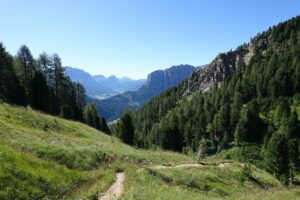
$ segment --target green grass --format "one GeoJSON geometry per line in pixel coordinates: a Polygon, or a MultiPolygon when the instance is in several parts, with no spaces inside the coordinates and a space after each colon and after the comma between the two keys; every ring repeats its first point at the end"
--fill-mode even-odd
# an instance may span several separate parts
{"type": "Polygon", "coordinates": [[[138,150],[122,143],[118,139],[104,134],[92,128],[80,123],[66,120],[44,114],[20,107],[15,107],[5,104],[0,104],[0,160],[2,164],[0,166],[0,199],[35,199],[46,198],[57,199],[67,196],[79,194],[83,198],[90,197],[107,189],[114,179],[115,172],[113,168],[117,168],[117,163],[133,163],[137,165],[140,163],[153,164],[158,163],[181,162],[192,162],[191,158],[176,153],[138,150]]]}
{"type": "Polygon", "coordinates": [[[245,145],[237,147],[237,146],[230,148],[231,149],[221,151],[219,154],[215,155],[216,158],[225,159],[229,159],[236,160],[242,162],[249,162],[258,166],[261,166],[263,162],[262,161],[263,159],[261,153],[261,149],[259,146],[255,145],[254,145],[249,144],[245,145]]]}
{"type": "Polygon", "coordinates": [[[1,199],[39,199],[46,196],[51,198],[60,197],[71,187],[86,181],[86,179],[83,172],[72,171],[63,166],[59,165],[54,162],[49,162],[38,159],[31,155],[18,153],[4,147],[0,147],[0,162],[2,163],[0,169],[0,189],[1,187],[0,195],[1,199]]]}
{"type": "MultiPolygon", "coordinates": [[[[178,153],[136,149],[124,144],[118,139],[104,134],[79,122],[70,121],[40,113],[32,110],[0,103],[0,199],[93,199],[98,195],[106,191],[114,180],[117,171],[123,170],[126,174],[123,199],[241,199],[289,199],[297,199],[299,195],[299,187],[285,188],[271,175],[253,166],[254,176],[258,182],[248,181],[241,183],[239,178],[242,168],[242,163],[224,160],[229,154],[234,160],[239,160],[241,151],[233,149],[217,158],[211,158],[200,162],[205,166],[201,168],[179,169],[155,169],[150,168],[156,164],[169,165],[181,163],[197,163],[194,159],[178,153]],[[223,168],[218,167],[221,162],[230,162],[223,168]]],[[[252,156],[254,160],[257,153],[254,147],[241,152],[252,156]]]]}
{"type": "Polygon", "coordinates": [[[144,169],[132,167],[126,170],[127,177],[125,185],[125,193],[122,199],[128,200],[139,199],[157,199],[166,200],[170,199],[174,200],[189,199],[193,200],[220,199],[300,199],[299,193],[300,191],[299,187],[291,188],[286,188],[282,186],[278,180],[266,172],[253,166],[252,167],[254,180],[249,180],[242,183],[239,178],[243,165],[243,164],[235,161],[217,160],[202,161],[201,163],[205,166],[200,168],[176,169],[177,168],[161,169],[156,169],[148,168],[144,169]],[[221,162],[225,163],[224,167],[218,167],[221,162]],[[255,191],[255,195],[251,193],[255,191]]]}

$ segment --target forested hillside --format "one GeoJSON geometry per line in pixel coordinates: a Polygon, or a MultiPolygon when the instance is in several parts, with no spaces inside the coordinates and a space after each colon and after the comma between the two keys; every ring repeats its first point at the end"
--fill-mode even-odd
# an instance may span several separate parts
{"type": "Polygon", "coordinates": [[[69,77],[64,74],[64,70],[61,59],[57,54],[49,55],[45,53],[40,54],[38,58],[34,59],[28,47],[24,45],[20,47],[19,51],[15,57],[11,56],[5,49],[2,43],[0,43],[0,100],[8,103],[26,106],[28,105],[37,110],[54,115],[58,115],[64,118],[71,119],[84,122],[98,129],[108,133],[110,132],[106,125],[105,119],[100,117],[94,105],[86,105],[86,96],[84,87],[80,84],[76,82],[72,82],[69,77]]]}
{"type": "MultiPolygon", "coordinates": [[[[294,172],[299,170],[299,144],[300,132],[299,127],[300,105],[300,17],[298,16],[271,28],[251,39],[250,43],[239,46],[236,50],[221,54],[209,65],[205,69],[195,72],[182,84],[165,92],[145,105],[141,110],[130,113],[134,129],[134,136],[131,142],[137,146],[147,148],[160,148],[188,152],[198,152],[199,158],[221,152],[229,158],[233,156],[230,152],[237,151],[236,156],[242,154],[238,159],[250,159],[257,164],[264,167],[274,174],[284,182],[291,182],[294,172]],[[227,155],[225,149],[230,149],[227,155]]],[[[113,127],[116,135],[122,133],[121,126],[125,122],[121,121],[113,127]]]]}

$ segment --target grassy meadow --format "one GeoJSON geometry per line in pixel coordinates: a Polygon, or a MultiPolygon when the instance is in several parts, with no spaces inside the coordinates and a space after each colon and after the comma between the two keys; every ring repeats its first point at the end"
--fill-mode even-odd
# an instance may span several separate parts
{"type": "Polygon", "coordinates": [[[177,153],[161,151],[139,150],[124,144],[119,139],[104,134],[81,123],[66,120],[34,111],[29,108],[17,107],[6,104],[0,104],[0,199],[94,199],[106,190],[114,181],[116,172],[121,170],[125,172],[125,181],[123,199],[228,199],[300,199],[300,187],[284,187],[270,174],[253,166],[251,167],[254,179],[241,182],[240,177],[244,164],[239,162],[220,159],[210,159],[201,161],[203,167],[197,168],[180,168],[153,169],[154,165],[163,165],[170,166],[181,163],[197,163],[196,159],[177,153]]]}

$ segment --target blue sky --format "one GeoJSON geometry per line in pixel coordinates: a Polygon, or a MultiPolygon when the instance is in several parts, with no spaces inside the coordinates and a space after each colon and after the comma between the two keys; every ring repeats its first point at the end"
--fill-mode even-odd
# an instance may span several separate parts
{"type": "Polygon", "coordinates": [[[62,59],[64,65],[77,67],[85,70],[93,74],[98,74],[124,76],[135,78],[145,78],[147,74],[157,69],[164,69],[173,65],[182,64],[202,65],[208,63],[219,53],[233,49],[243,42],[247,42],[251,37],[273,25],[300,14],[300,0],[294,0],[208,0],[93,0],[0,0],[1,9],[0,16],[1,22],[0,41],[3,42],[9,52],[15,55],[20,45],[25,44],[29,47],[36,58],[43,51],[50,53],[57,52],[62,59]]]}

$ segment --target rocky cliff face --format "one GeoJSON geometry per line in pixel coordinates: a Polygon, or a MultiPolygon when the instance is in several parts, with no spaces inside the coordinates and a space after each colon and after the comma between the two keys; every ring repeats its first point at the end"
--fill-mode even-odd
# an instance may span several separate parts
{"type": "Polygon", "coordinates": [[[252,40],[249,44],[241,46],[237,50],[219,54],[210,64],[203,68],[193,73],[189,77],[184,83],[182,91],[183,96],[187,94],[200,91],[205,92],[209,90],[213,85],[220,86],[224,82],[226,78],[234,73],[238,70],[243,66],[247,66],[255,53],[259,49],[268,49],[268,44],[267,40],[257,37],[252,40]]]}
{"type": "Polygon", "coordinates": [[[177,65],[179,66],[174,66],[165,70],[158,70],[153,72],[148,75],[147,80],[143,88],[144,89],[155,91],[159,91],[158,92],[166,90],[168,88],[172,87],[176,85],[188,77],[191,73],[195,71],[195,67],[188,65],[177,65]]]}
{"type": "Polygon", "coordinates": [[[229,52],[227,53],[222,53],[217,56],[208,66],[192,74],[185,82],[184,86],[183,93],[186,94],[193,92],[203,91],[204,92],[209,90],[213,85],[217,85],[218,86],[224,81],[226,77],[232,74],[243,65],[246,64],[243,53],[241,52],[229,52]]]}
{"type": "Polygon", "coordinates": [[[169,88],[173,87],[177,85],[187,78],[190,74],[196,70],[196,68],[192,66],[188,65],[177,65],[179,66],[174,66],[165,70],[158,70],[153,72],[148,75],[146,83],[142,87],[136,91],[131,91],[116,95],[106,99],[98,101],[93,100],[96,104],[101,115],[107,119],[105,120],[111,121],[118,118],[123,112],[126,108],[135,110],[141,107],[145,103],[151,99],[157,96],[161,93],[169,88]]]}

